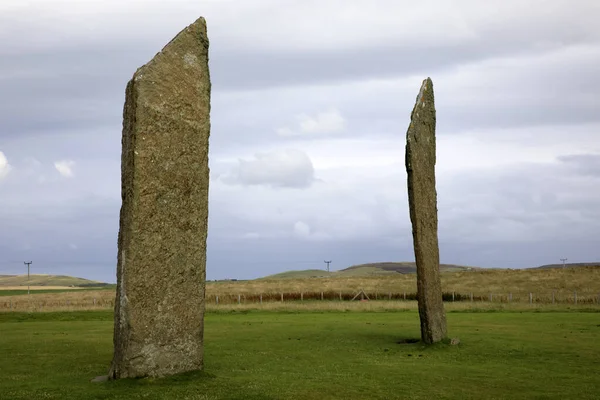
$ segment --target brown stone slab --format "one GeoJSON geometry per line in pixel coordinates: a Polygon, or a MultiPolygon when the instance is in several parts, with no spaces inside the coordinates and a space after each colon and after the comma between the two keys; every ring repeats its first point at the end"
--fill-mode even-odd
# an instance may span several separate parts
{"type": "Polygon", "coordinates": [[[208,42],[205,19],[200,18],[176,36],[149,62],[137,70],[127,85],[123,117],[122,148],[122,202],[118,240],[117,281],[114,334],[114,355],[109,374],[110,379],[151,376],[164,376],[203,368],[203,334],[209,178],[208,152],[210,129],[210,99],[211,87],[208,64],[208,42]]]}
{"type": "Polygon", "coordinates": [[[417,271],[417,281],[418,303],[421,326],[421,338],[424,343],[435,343],[445,338],[447,333],[445,312],[442,300],[442,292],[439,268],[438,228],[437,207],[437,196],[435,184],[436,144],[435,130],[436,126],[436,115],[432,80],[428,78],[423,82],[415,105],[411,114],[411,121],[406,136],[406,157],[405,161],[408,178],[408,191],[410,214],[417,271]]]}

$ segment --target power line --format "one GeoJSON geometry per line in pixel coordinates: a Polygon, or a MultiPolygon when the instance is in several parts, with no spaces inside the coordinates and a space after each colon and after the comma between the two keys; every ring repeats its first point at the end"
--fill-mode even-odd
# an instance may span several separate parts
{"type": "Polygon", "coordinates": [[[327,272],[331,271],[330,270],[329,266],[332,261],[331,260],[329,261],[325,261],[323,262],[327,264],[327,272]]]}

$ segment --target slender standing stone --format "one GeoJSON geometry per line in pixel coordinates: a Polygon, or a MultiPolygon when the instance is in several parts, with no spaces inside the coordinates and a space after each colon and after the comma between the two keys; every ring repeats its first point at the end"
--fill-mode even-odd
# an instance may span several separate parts
{"type": "Polygon", "coordinates": [[[208,42],[205,18],[200,18],[176,36],[149,62],[137,70],[127,85],[123,117],[122,152],[122,202],[118,243],[117,287],[114,328],[114,354],[109,374],[110,379],[151,376],[164,376],[203,368],[203,338],[209,177],[208,150],[210,127],[210,96],[211,88],[208,65],[208,42]]]}
{"type": "Polygon", "coordinates": [[[436,142],[435,134],[436,116],[434,101],[433,85],[431,79],[427,78],[423,82],[415,105],[411,114],[411,121],[406,136],[406,167],[408,178],[408,194],[417,272],[418,303],[421,327],[421,340],[428,344],[438,342],[445,338],[447,333],[445,312],[442,300],[441,282],[439,272],[439,262],[437,204],[437,197],[435,185],[436,142]]]}

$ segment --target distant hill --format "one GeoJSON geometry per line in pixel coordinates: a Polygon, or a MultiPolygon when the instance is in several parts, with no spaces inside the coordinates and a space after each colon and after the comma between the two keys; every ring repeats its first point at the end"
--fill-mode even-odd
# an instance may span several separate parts
{"type": "MultiPolygon", "coordinates": [[[[289,271],[268,276],[258,279],[289,279],[312,278],[335,277],[348,277],[375,276],[416,273],[416,264],[413,262],[381,262],[379,263],[371,263],[352,266],[338,271],[328,272],[324,270],[314,269],[294,271],[289,271]]],[[[450,264],[440,264],[440,272],[450,272],[467,271],[481,269],[477,267],[463,266],[450,264]]]]}
{"type": "MultiPolygon", "coordinates": [[[[564,267],[570,268],[571,267],[595,267],[600,268],[600,262],[590,262],[586,263],[566,263],[564,267]]],[[[550,264],[532,268],[532,269],[536,269],[557,268],[563,268],[563,264],[559,264],[550,264]]]]}
{"type": "Polygon", "coordinates": [[[60,275],[32,274],[29,278],[29,282],[27,275],[0,275],[0,287],[5,286],[15,287],[16,286],[22,286],[26,287],[28,284],[32,286],[72,287],[100,287],[109,286],[109,284],[97,281],[94,281],[82,278],[60,275]]]}

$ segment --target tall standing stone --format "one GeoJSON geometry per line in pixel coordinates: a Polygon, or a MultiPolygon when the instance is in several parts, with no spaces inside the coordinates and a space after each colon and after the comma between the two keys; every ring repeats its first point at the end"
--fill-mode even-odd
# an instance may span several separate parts
{"type": "Polygon", "coordinates": [[[421,327],[421,340],[426,343],[435,343],[445,338],[447,333],[446,318],[443,304],[439,265],[437,202],[435,181],[436,145],[435,129],[436,125],[436,113],[434,103],[433,85],[431,79],[427,77],[423,82],[411,115],[411,121],[406,136],[406,157],[405,161],[408,178],[408,194],[413,237],[414,250],[417,269],[417,281],[418,303],[421,327]]]}
{"type": "Polygon", "coordinates": [[[110,379],[151,376],[163,376],[203,368],[203,345],[205,278],[209,177],[208,155],[210,126],[210,96],[211,88],[208,64],[208,42],[205,18],[200,18],[176,36],[149,62],[137,70],[127,85],[123,117],[122,152],[122,202],[118,240],[117,289],[114,323],[114,354],[109,374],[110,379]]]}

